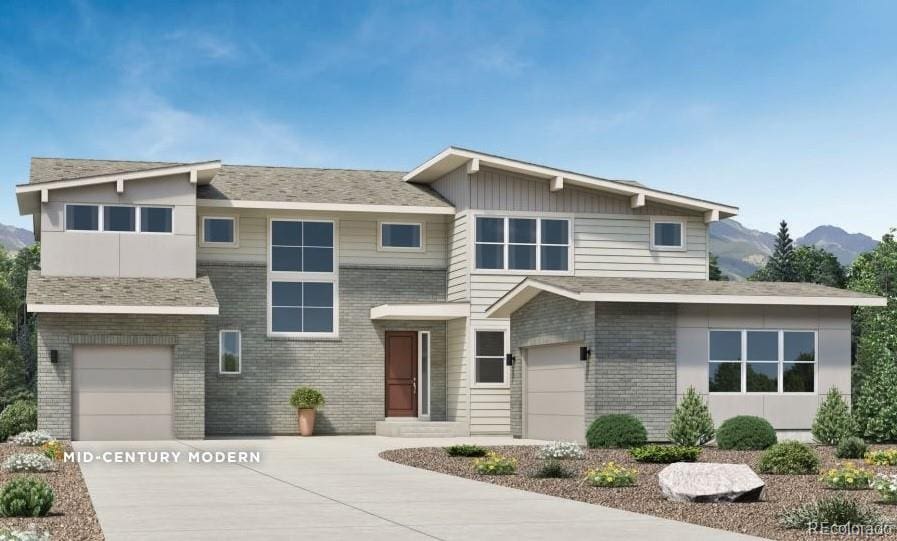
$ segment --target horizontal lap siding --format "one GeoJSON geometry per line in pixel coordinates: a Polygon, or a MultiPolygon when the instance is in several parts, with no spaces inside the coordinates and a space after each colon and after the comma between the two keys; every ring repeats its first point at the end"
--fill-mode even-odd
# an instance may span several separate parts
{"type": "Polygon", "coordinates": [[[467,319],[456,319],[446,322],[446,416],[448,421],[459,421],[468,419],[468,403],[469,391],[467,365],[465,361],[468,351],[467,346],[468,342],[467,319]]]}
{"type": "Polygon", "coordinates": [[[471,392],[471,413],[470,430],[471,434],[510,434],[510,389],[505,388],[499,389],[481,389],[473,388],[471,392]]]}

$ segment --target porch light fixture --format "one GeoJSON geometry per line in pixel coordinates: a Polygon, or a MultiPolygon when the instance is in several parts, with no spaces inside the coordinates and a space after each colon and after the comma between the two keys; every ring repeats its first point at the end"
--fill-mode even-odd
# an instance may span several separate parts
{"type": "Polygon", "coordinates": [[[587,361],[590,359],[591,355],[591,349],[586,346],[581,346],[579,349],[579,355],[580,361],[587,361]]]}
{"type": "Polygon", "coordinates": [[[513,366],[515,359],[514,355],[508,352],[505,356],[505,361],[507,366],[513,366]]]}

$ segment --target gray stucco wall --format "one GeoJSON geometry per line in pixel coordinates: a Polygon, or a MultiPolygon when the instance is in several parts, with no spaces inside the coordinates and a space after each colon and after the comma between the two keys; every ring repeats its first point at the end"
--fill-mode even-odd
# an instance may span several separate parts
{"type": "Polygon", "coordinates": [[[384,335],[386,330],[427,330],[431,332],[432,372],[432,420],[445,420],[445,323],[436,321],[370,321],[370,307],[386,303],[412,303],[441,302],[445,300],[446,270],[339,267],[340,338],[324,340],[267,338],[266,332],[266,269],[264,265],[200,265],[199,274],[208,274],[218,296],[221,315],[206,318],[206,421],[208,434],[291,434],[297,432],[296,412],[287,401],[296,386],[307,385],[320,389],[328,401],[317,416],[316,429],[322,433],[374,433],[376,421],[384,419],[384,335]],[[219,329],[239,329],[242,333],[242,373],[238,375],[218,374],[218,333],[219,329]]]}
{"type": "Polygon", "coordinates": [[[56,437],[66,439],[71,438],[72,376],[72,350],[78,344],[103,345],[171,345],[174,349],[174,430],[176,438],[199,439],[205,436],[204,396],[205,323],[202,316],[155,316],[133,315],[59,314],[40,314],[38,318],[37,332],[38,406],[39,428],[47,430],[56,437]],[[50,350],[58,350],[58,364],[50,363],[50,350]]]}
{"type": "Polygon", "coordinates": [[[700,393],[708,394],[708,333],[710,329],[738,329],[817,330],[817,387],[815,395],[757,394],[729,395],[708,395],[708,402],[716,425],[735,415],[754,415],[766,418],[777,430],[794,431],[809,430],[819,404],[830,387],[835,386],[849,399],[851,392],[851,309],[847,307],[679,305],[677,323],[678,346],[677,355],[678,373],[677,392],[680,396],[691,385],[700,393]]]}

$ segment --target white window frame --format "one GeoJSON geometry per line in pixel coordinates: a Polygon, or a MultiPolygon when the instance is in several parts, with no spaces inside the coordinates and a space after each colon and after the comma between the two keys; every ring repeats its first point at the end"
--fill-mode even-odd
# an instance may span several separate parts
{"type": "Polygon", "coordinates": [[[242,371],[242,332],[238,329],[220,329],[219,334],[218,352],[219,354],[219,374],[226,375],[239,375],[242,371]],[[226,333],[237,333],[238,341],[237,355],[238,367],[237,371],[228,371],[224,370],[223,357],[224,349],[223,344],[224,334],[226,333]]]}
{"type": "MultiPolygon", "coordinates": [[[[471,213],[472,229],[469,245],[469,256],[471,273],[476,274],[531,275],[574,275],[574,216],[568,215],[539,214],[507,212],[502,214],[484,213],[471,213]],[[509,219],[528,219],[536,221],[536,269],[510,269],[508,257],[510,243],[509,236],[509,219]],[[477,267],[476,256],[476,248],[478,244],[503,245],[503,269],[481,269],[477,267]],[[547,220],[566,221],[568,226],[568,236],[566,245],[554,244],[542,244],[541,239],[541,223],[543,219],[547,220]],[[541,270],[541,250],[542,246],[567,246],[567,270],[541,270]],[[503,242],[477,242],[477,223],[479,218],[504,219],[503,242]]],[[[517,245],[533,245],[525,243],[513,243],[517,245]]]]}
{"type": "Polygon", "coordinates": [[[473,346],[471,352],[471,374],[470,376],[471,388],[510,388],[510,380],[511,370],[506,361],[507,354],[510,350],[510,329],[502,327],[472,327],[473,346]],[[503,381],[500,383],[482,383],[477,381],[477,336],[478,332],[499,332],[503,333],[503,351],[501,361],[503,369],[503,381]]]}
{"type": "Polygon", "coordinates": [[[424,222],[409,222],[387,221],[378,221],[377,233],[378,251],[389,252],[416,252],[421,253],[426,251],[426,228],[424,222]],[[419,226],[419,232],[420,246],[416,247],[406,247],[384,246],[383,241],[383,227],[387,225],[419,226]]]}
{"type": "Polygon", "coordinates": [[[277,217],[268,217],[267,253],[266,330],[268,338],[323,339],[338,338],[340,314],[339,309],[339,233],[338,220],[313,217],[277,217]],[[272,331],[272,282],[324,282],[333,284],[333,332],[278,332],[272,331]],[[333,272],[275,271],[271,270],[273,254],[272,246],[273,234],[273,223],[278,221],[328,223],[333,225],[333,272]]]}
{"type": "Polygon", "coordinates": [[[100,233],[104,233],[103,212],[103,205],[92,203],[79,203],[73,202],[71,203],[65,203],[63,211],[63,228],[65,232],[86,233],[93,234],[100,233]],[[98,229],[94,230],[69,229],[67,221],[67,210],[69,206],[90,206],[97,207],[98,211],[98,229]]]}
{"type": "Polygon", "coordinates": [[[232,216],[202,216],[200,223],[200,236],[201,234],[200,246],[205,247],[236,248],[239,247],[239,221],[238,217],[232,216]],[[232,222],[233,232],[233,242],[222,242],[208,241],[205,237],[205,221],[210,220],[228,220],[232,222]]]}
{"type": "Polygon", "coordinates": [[[423,420],[430,420],[432,413],[432,338],[430,331],[418,331],[418,380],[420,380],[420,375],[424,364],[423,357],[423,336],[427,336],[427,372],[428,376],[427,387],[427,391],[426,414],[422,414],[424,403],[422,399],[422,393],[418,391],[418,417],[423,420]]]}
{"type": "Polygon", "coordinates": [[[751,396],[774,395],[779,396],[813,396],[818,394],[818,374],[820,359],[818,330],[812,329],[759,329],[711,328],[707,334],[707,361],[706,380],[709,387],[710,363],[740,363],[741,391],[712,392],[708,391],[712,395],[751,396]],[[784,385],[783,374],[785,361],[784,356],[784,333],[812,333],[814,337],[814,362],[800,364],[813,364],[813,384],[814,390],[810,392],[784,392],[784,385]],[[747,359],[747,337],[749,332],[773,332],[778,333],[778,361],[751,361],[747,359]],[[741,361],[710,360],[710,337],[712,332],[741,332],[741,361]],[[773,392],[747,392],[747,363],[777,363],[777,380],[778,390],[773,392]]]}
{"type": "Polygon", "coordinates": [[[172,205],[137,205],[138,209],[137,220],[138,220],[137,227],[138,232],[145,235],[173,235],[176,228],[176,224],[175,207],[172,205]],[[143,231],[142,226],[142,214],[144,208],[166,208],[171,210],[171,231],[165,232],[143,231]]]}
{"type": "Polygon", "coordinates": [[[100,223],[101,227],[100,231],[105,233],[134,234],[140,233],[140,225],[139,206],[134,204],[104,204],[100,206],[100,223]],[[134,208],[135,228],[133,231],[118,231],[106,230],[105,211],[106,207],[123,207],[134,208]]]}
{"type": "Polygon", "coordinates": [[[650,222],[650,249],[653,251],[687,251],[687,219],[683,218],[651,217],[650,222]],[[660,246],[655,244],[655,224],[677,224],[681,226],[681,242],[679,246],[660,246]]]}

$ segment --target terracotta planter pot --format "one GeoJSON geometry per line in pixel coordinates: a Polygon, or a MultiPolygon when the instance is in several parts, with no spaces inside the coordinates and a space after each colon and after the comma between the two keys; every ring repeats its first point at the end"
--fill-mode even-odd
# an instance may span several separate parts
{"type": "Polygon", "coordinates": [[[314,429],[316,409],[298,409],[298,422],[300,435],[305,436],[312,436],[314,429]]]}

